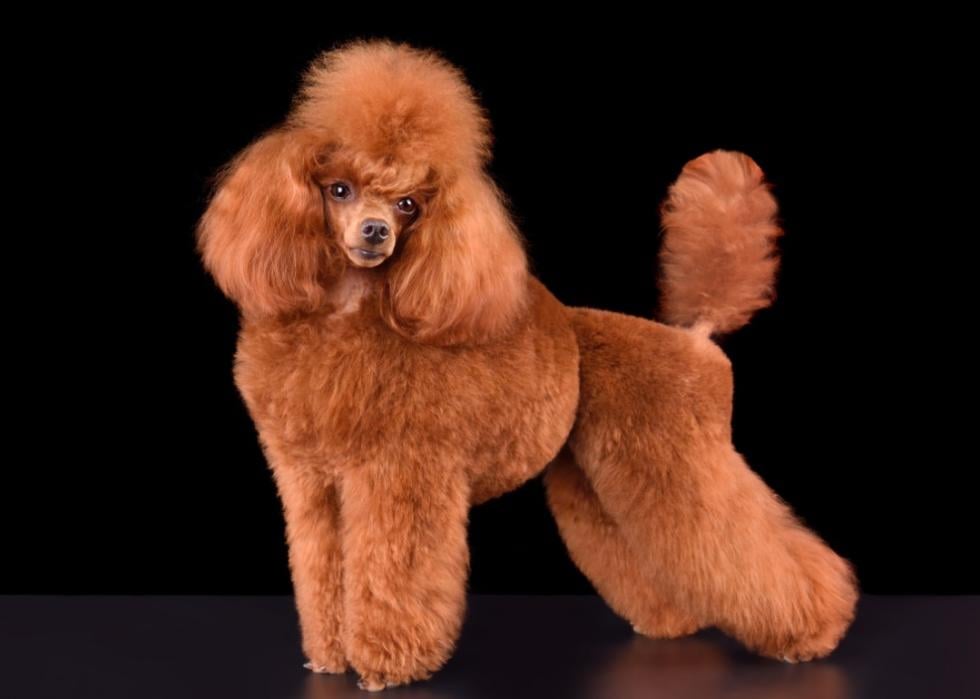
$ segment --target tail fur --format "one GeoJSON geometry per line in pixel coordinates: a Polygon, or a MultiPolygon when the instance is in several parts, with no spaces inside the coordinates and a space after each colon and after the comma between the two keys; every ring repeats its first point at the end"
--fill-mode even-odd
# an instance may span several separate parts
{"type": "Polygon", "coordinates": [[[664,235],[660,258],[661,319],[670,324],[693,327],[709,335],[725,334],[744,326],[757,310],[767,307],[775,298],[774,284],[779,264],[776,242],[783,231],[777,219],[777,204],[760,168],[749,156],[735,151],[715,150],[690,161],[670,188],[660,210],[664,235]]]}

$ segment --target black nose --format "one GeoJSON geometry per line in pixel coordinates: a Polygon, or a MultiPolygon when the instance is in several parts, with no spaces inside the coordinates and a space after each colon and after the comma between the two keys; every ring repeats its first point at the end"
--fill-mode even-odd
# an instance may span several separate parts
{"type": "Polygon", "coordinates": [[[366,219],[362,224],[361,232],[366,241],[373,245],[379,244],[386,240],[389,235],[389,226],[385,221],[378,219],[366,219]]]}

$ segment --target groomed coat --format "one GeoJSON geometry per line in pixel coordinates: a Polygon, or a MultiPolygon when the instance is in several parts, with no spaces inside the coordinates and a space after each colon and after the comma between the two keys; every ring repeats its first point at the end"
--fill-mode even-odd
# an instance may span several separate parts
{"type": "Polygon", "coordinates": [[[283,504],[294,587],[308,668],[320,672],[358,671],[362,688],[375,690],[428,677],[450,658],[463,621],[469,560],[466,532],[469,508],[543,473],[549,503],[571,556],[611,607],[643,635],[667,639],[715,625],[761,654],[794,662],[830,654],[852,620],[858,590],[852,567],[807,529],[747,465],[731,443],[732,374],[729,360],[710,337],[737,329],[773,299],[778,210],[759,167],[745,154],[716,150],[687,164],[663,204],[663,323],[600,310],[565,307],[528,271],[524,245],[502,194],[485,172],[492,144],[488,119],[460,71],[435,52],[379,39],[352,42],[320,55],[309,67],[286,120],[251,143],[220,171],[196,234],[203,263],[242,314],[233,376],[255,423],[283,504]]]}

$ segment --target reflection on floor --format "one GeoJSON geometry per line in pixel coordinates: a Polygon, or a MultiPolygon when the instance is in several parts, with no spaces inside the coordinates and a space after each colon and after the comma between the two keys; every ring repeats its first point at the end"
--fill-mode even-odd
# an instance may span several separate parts
{"type": "MultiPolygon", "coordinates": [[[[636,635],[597,598],[585,596],[530,597],[472,595],[466,623],[454,657],[431,681],[388,690],[383,696],[418,699],[469,698],[518,699],[524,697],[638,699],[642,698],[707,699],[714,697],[763,699],[799,697],[817,699],[932,697],[980,697],[980,597],[863,597],[851,632],[831,658],[795,666],[755,657],[714,629],[683,639],[659,642],[636,635]]],[[[333,699],[372,696],[356,688],[356,675],[314,675],[304,669],[292,599],[277,597],[76,597],[0,596],[0,697],[219,698],[333,699]]]]}

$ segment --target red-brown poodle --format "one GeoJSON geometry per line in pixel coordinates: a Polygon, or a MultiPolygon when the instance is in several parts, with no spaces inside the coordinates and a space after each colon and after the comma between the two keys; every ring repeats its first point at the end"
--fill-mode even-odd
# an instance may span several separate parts
{"type": "Polygon", "coordinates": [[[464,615],[469,558],[466,533],[469,507],[516,488],[543,471],[548,500],[571,556],[610,606],[642,635],[667,639],[715,625],[760,654],[793,662],[825,656],[834,649],[853,617],[858,592],[853,567],[812,534],[745,463],[731,443],[732,374],[729,360],[710,337],[735,330],[772,300],[776,269],[777,207],[761,171],[748,156],[717,150],[687,164],[662,205],[664,233],[662,289],[666,324],[606,311],[563,306],[528,270],[524,245],[503,196],[485,170],[492,142],[487,116],[460,71],[437,53],[384,40],[359,40],[322,54],[309,66],[286,121],[251,143],[219,172],[196,236],[204,265],[242,314],[233,376],[255,423],[283,504],[297,609],[309,668],[318,672],[358,671],[362,688],[376,690],[428,677],[452,655],[464,615]]]}

